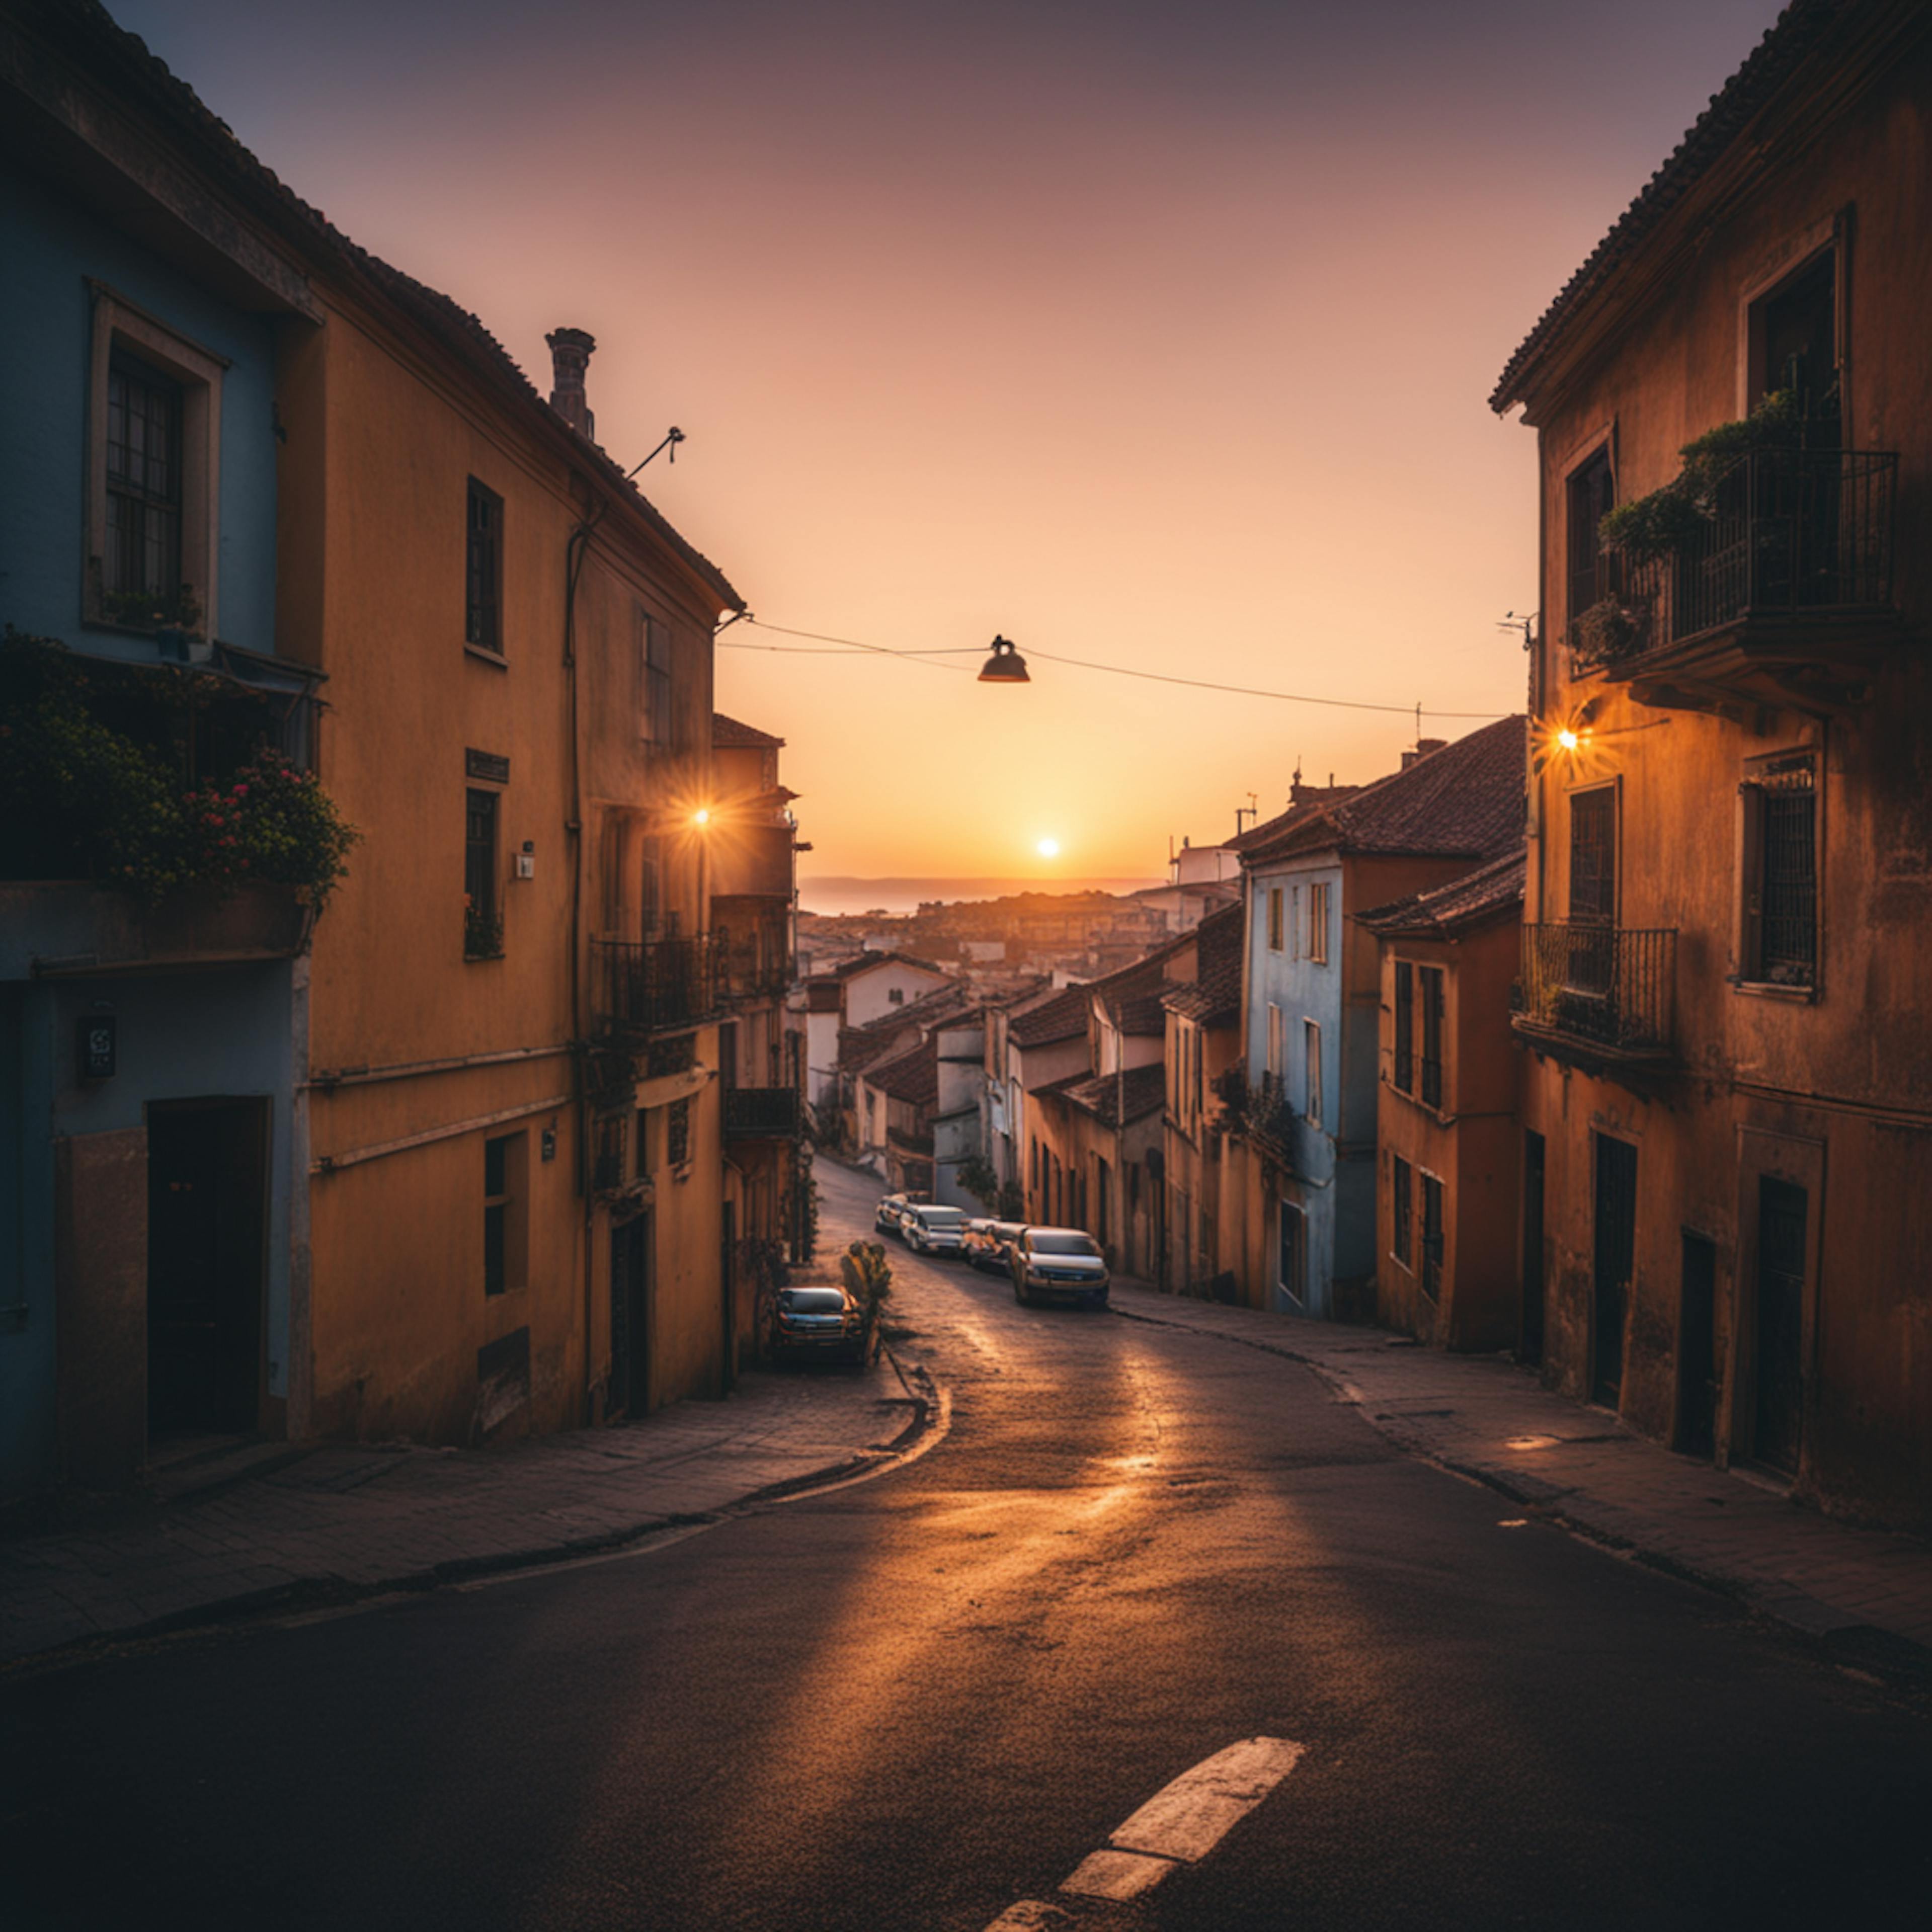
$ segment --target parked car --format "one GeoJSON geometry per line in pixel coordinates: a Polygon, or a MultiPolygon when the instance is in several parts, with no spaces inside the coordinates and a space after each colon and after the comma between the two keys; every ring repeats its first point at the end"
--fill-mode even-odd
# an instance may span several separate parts
{"type": "Polygon", "coordinates": [[[959,1255],[963,1250],[966,1217],[962,1210],[943,1204],[910,1205],[902,1216],[901,1234],[907,1245],[916,1252],[923,1254],[959,1255]]]}
{"type": "Polygon", "coordinates": [[[839,1284],[818,1283],[785,1287],[777,1292],[770,1340],[775,1356],[831,1355],[857,1361],[864,1360],[866,1342],[864,1310],[856,1297],[839,1284]]]}
{"type": "Polygon", "coordinates": [[[964,1238],[964,1253],[971,1266],[985,1271],[1004,1274],[1010,1272],[1012,1244],[1024,1231],[1024,1223],[976,1217],[966,1222],[964,1238]]]}
{"type": "Polygon", "coordinates": [[[1016,1300],[1029,1306],[1042,1300],[1070,1300],[1088,1306],[1104,1307],[1107,1302],[1111,1280],[1104,1256],[1093,1238],[1082,1229],[1030,1226],[1022,1231],[1011,1247],[1011,1268],[1016,1300]]]}
{"type": "Polygon", "coordinates": [[[901,1218],[910,1204],[904,1193],[894,1193],[883,1198],[879,1202],[875,1210],[875,1232],[898,1235],[902,1234],[901,1218]]]}

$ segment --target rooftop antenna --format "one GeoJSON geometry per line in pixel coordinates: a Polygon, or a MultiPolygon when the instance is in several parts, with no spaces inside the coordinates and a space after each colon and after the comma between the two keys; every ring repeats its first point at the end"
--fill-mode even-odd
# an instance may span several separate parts
{"type": "Polygon", "coordinates": [[[1504,619],[1498,622],[1497,628],[1513,632],[1521,632],[1523,648],[1526,652],[1534,648],[1534,624],[1540,613],[1520,614],[1512,610],[1506,612],[1504,619]]]}

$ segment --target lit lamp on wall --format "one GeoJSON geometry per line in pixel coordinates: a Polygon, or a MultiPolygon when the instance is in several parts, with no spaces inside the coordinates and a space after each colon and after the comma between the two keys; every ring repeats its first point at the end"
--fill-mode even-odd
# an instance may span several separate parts
{"type": "Polygon", "coordinates": [[[978,675],[978,681],[1015,683],[1030,682],[1024,661],[1013,644],[1002,636],[996,636],[992,644],[992,653],[978,675]]]}

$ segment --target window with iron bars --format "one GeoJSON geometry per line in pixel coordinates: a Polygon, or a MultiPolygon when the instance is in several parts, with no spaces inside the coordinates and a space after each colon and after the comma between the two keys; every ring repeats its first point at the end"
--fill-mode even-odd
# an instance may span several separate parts
{"type": "Polygon", "coordinates": [[[1407,1093],[1413,1089],[1413,1028],[1414,969],[1410,962],[1399,959],[1394,965],[1394,1042],[1392,1080],[1396,1089],[1407,1093]]]}
{"type": "Polygon", "coordinates": [[[1411,1264],[1411,1242],[1412,1169],[1410,1163],[1399,1155],[1391,1156],[1391,1256],[1407,1269],[1411,1264]]]}
{"type": "Polygon", "coordinates": [[[1422,1049],[1420,1066],[1420,1097],[1425,1105],[1440,1109],[1444,1097],[1443,1037],[1444,1012],[1444,974],[1441,968],[1424,966],[1419,969],[1422,1024],[1422,1049]]]}
{"type": "Polygon", "coordinates": [[[1437,1178],[1426,1172],[1422,1176],[1421,1283],[1424,1293],[1432,1300],[1440,1297],[1444,1248],[1443,1183],[1437,1178]]]}
{"type": "Polygon", "coordinates": [[[1749,982],[1808,988],[1815,985],[1818,964],[1818,802],[1815,760],[1808,754],[1792,754],[1759,761],[1742,789],[1745,819],[1745,859],[1743,978],[1749,982]]]}
{"type": "Polygon", "coordinates": [[[597,1117],[594,1123],[592,1184],[593,1190],[600,1192],[617,1189],[623,1185],[627,1178],[626,1166],[628,1116],[622,1112],[597,1117]]]}

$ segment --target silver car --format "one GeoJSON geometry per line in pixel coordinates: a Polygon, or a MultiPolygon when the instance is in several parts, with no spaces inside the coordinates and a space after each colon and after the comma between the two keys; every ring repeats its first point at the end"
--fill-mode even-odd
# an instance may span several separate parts
{"type": "Polygon", "coordinates": [[[921,1254],[959,1255],[963,1250],[966,1217],[962,1210],[948,1205],[925,1204],[909,1206],[901,1217],[901,1236],[908,1246],[921,1254]]]}
{"type": "Polygon", "coordinates": [[[1106,1306],[1111,1279],[1103,1253],[1093,1238],[1082,1229],[1028,1226],[1012,1244],[1011,1266],[1016,1300],[1029,1306],[1042,1300],[1070,1300],[1091,1308],[1106,1306]]]}

